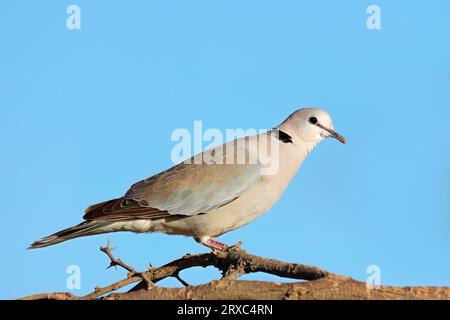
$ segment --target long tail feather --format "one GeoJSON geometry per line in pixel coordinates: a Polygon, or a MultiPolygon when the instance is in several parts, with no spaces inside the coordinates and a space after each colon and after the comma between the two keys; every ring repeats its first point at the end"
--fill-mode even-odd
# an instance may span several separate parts
{"type": "Polygon", "coordinates": [[[85,221],[75,226],[65,229],[53,234],[38,240],[32,243],[28,249],[32,249],[45,247],[49,246],[71,239],[79,237],[86,236],[94,235],[104,233],[101,228],[105,226],[105,222],[95,221],[85,221]]]}

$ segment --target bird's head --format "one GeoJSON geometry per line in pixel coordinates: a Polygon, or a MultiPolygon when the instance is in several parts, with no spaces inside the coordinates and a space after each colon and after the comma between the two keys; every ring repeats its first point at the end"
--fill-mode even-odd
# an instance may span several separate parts
{"type": "Polygon", "coordinates": [[[345,145],[346,141],[345,138],[336,132],[334,129],[331,117],[326,111],[318,108],[303,108],[305,109],[300,109],[291,114],[278,128],[284,131],[295,138],[300,139],[309,144],[315,145],[325,138],[331,137],[336,139],[345,145]]]}

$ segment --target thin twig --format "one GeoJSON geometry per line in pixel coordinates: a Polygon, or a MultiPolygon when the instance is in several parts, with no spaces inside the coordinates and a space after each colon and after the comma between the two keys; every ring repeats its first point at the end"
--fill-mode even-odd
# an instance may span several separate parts
{"type": "Polygon", "coordinates": [[[108,268],[113,267],[120,266],[129,272],[134,273],[136,272],[134,267],[132,267],[123,262],[120,258],[118,259],[117,259],[113,256],[112,251],[113,250],[110,245],[110,242],[109,239],[106,247],[100,247],[100,250],[106,254],[109,258],[110,260],[110,264],[108,267],[108,268]]]}
{"type": "MultiPolygon", "coordinates": [[[[112,251],[109,239],[106,247],[100,247],[100,250],[107,255],[110,260],[110,265],[107,267],[109,268],[114,266],[115,267],[119,266],[128,271],[128,278],[113,284],[104,288],[98,287],[93,293],[87,296],[93,296],[98,297],[104,294],[118,289],[129,284],[137,281],[130,282],[129,278],[130,279],[135,279],[139,277],[145,285],[145,289],[149,290],[153,285],[152,280],[147,272],[137,272],[135,268],[129,265],[124,262],[119,258],[115,258],[112,251]]],[[[148,269],[151,270],[151,264],[148,269]]]]}
{"type": "Polygon", "coordinates": [[[173,277],[177,279],[182,285],[186,287],[191,286],[188,283],[181,278],[178,272],[174,274],[173,277]]]}

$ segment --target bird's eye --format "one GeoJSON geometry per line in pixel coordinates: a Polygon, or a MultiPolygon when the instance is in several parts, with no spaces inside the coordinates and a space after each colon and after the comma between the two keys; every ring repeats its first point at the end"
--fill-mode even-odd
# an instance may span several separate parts
{"type": "Polygon", "coordinates": [[[310,117],[309,120],[310,123],[314,125],[317,124],[318,121],[316,117],[310,117]]]}

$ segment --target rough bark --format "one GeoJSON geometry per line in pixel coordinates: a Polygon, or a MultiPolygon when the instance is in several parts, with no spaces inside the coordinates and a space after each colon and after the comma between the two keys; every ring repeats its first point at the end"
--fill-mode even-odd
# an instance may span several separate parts
{"type": "Polygon", "coordinates": [[[383,286],[376,288],[367,287],[366,283],[320,269],[315,267],[269,259],[249,254],[237,245],[226,251],[215,251],[207,254],[187,255],[158,268],[149,267],[146,271],[138,272],[132,267],[126,264],[122,260],[114,258],[109,245],[100,249],[110,258],[110,266],[119,266],[128,271],[128,275],[125,279],[102,288],[98,287],[91,293],[85,296],[78,297],[66,292],[46,293],[21,298],[27,300],[54,299],[59,300],[79,300],[102,299],[113,300],[148,299],[155,300],[162,299],[167,300],[190,299],[230,299],[279,300],[283,299],[296,300],[325,299],[450,299],[450,287],[401,287],[383,286]],[[191,286],[178,275],[184,268],[213,266],[222,271],[222,278],[203,285],[191,286]],[[298,282],[288,283],[235,280],[241,275],[254,272],[264,272],[282,277],[303,280],[298,282]],[[168,288],[157,286],[157,282],[168,277],[173,277],[179,280],[184,286],[183,288],[168,288]],[[116,293],[112,292],[132,283],[137,283],[129,292],[116,293]]]}

